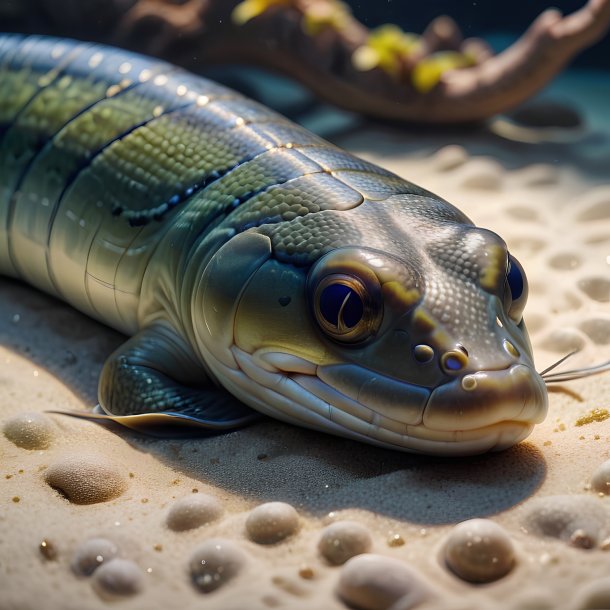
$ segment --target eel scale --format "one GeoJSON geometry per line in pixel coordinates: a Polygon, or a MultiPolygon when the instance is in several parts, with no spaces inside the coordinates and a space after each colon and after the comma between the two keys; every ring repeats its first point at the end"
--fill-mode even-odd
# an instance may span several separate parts
{"type": "Polygon", "coordinates": [[[391,448],[424,453],[462,455],[506,448],[522,440],[547,413],[546,384],[535,370],[522,315],[528,289],[523,271],[496,233],[477,227],[453,205],[387,171],[348,154],[266,108],[226,88],[161,62],[110,47],[49,38],[5,35],[0,37],[0,273],[21,279],[132,337],[107,360],[99,380],[99,401],[105,415],[133,427],[184,423],[213,432],[236,428],[264,414],[289,422],[391,448]]]}

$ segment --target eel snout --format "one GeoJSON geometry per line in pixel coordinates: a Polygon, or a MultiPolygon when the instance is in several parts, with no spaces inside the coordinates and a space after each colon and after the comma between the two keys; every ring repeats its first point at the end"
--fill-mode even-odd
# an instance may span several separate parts
{"type": "Polygon", "coordinates": [[[544,382],[538,373],[527,365],[519,363],[503,370],[479,371],[461,376],[448,383],[438,387],[433,391],[426,406],[422,423],[427,428],[434,430],[472,430],[506,422],[520,422],[531,426],[542,421],[546,415],[548,404],[547,394],[544,382]]]}

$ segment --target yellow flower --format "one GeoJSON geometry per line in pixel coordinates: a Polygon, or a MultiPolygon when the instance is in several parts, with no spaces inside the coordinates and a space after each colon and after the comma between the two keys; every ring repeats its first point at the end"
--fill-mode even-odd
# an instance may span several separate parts
{"type": "Polygon", "coordinates": [[[294,0],[245,0],[234,8],[231,15],[232,21],[237,25],[243,25],[252,19],[260,15],[273,6],[282,5],[294,4],[294,0]]]}
{"type": "Polygon", "coordinates": [[[415,88],[422,93],[426,93],[435,87],[441,79],[443,74],[451,70],[468,67],[475,64],[474,59],[469,55],[451,51],[435,53],[426,57],[417,63],[412,72],[412,81],[415,88]]]}
{"type": "Polygon", "coordinates": [[[371,31],[367,40],[366,44],[356,49],[352,57],[353,64],[358,70],[365,71],[378,67],[395,77],[400,76],[405,60],[419,45],[419,37],[414,34],[404,32],[398,26],[391,24],[385,24],[371,31]]]}

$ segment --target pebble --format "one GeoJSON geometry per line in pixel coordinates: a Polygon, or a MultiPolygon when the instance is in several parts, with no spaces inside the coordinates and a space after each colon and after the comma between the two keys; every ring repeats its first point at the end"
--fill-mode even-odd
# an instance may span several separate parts
{"type": "Polygon", "coordinates": [[[518,172],[521,182],[524,186],[535,187],[547,186],[559,183],[559,174],[556,168],[547,164],[533,164],[527,166],[518,172]]]}
{"type": "Polygon", "coordinates": [[[338,521],[328,526],[323,530],[318,543],[318,549],[322,556],[332,564],[337,565],[343,564],[349,559],[357,555],[368,552],[372,545],[372,538],[367,528],[358,522],[345,520],[346,521],[338,521]]]}
{"type": "Polygon", "coordinates": [[[470,582],[485,583],[497,580],[509,573],[515,562],[515,556],[513,544],[507,532],[500,526],[494,522],[486,519],[472,519],[458,524],[452,529],[445,543],[444,554],[446,563],[451,570],[462,579],[470,582]]]}
{"type": "Polygon", "coordinates": [[[559,328],[549,333],[540,343],[541,347],[547,350],[562,354],[564,355],[569,352],[582,350],[586,346],[587,341],[583,334],[577,330],[572,328],[559,328]]]}
{"type": "Polygon", "coordinates": [[[580,222],[597,221],[610,219],[610,187],[605,185],[591,190],[578,200],[574,202],[574,209],[580,210],[576,218],[580,222]]]}
{"type": "Polygon", "coordinates": [[[433,158],[433,163],[438,171],[443,172],[450,171],[464,165],[469,157],[468,153],[462,146],[456,145],[448,145],[437,151],[433,158]]]}
{"type": "Polygon", "coordinates": [[[511,243],[515,249],[517,249],[520,253],[520,257],[525,259],[534,255],[548,246],[547,242],[543,239],[532,236],[516,236],[511,239],[511,243]]]}
{"type": "Polygon", "coordinates": [[[105,456],[94,454],[74,454],[61,457],[46,470],[45,477],[47,484],[59,491],[71,502],[78,504],[90,504],[108,501],[121,495],[127,489],[127,480],[117,465],[105,456]]]}
{"type": "Polygon", "coordinates": [[[387,542],[388,546],[393,547],[399,547],[404,545],[405,541],[401,534],[395,533],[393,534],[392,534],[388,537],[387,542]]]}
{"type": "Polygon", "coordinates": [[[610,577],[605,577],[586,584],[577,592],[573,606],[573,610],[607,610],[610,606],[610,577]]]}
{"type": "Polygon", "coordinates": [[[363,554],[352,558],[346,562],[341,571],[337,587],[337,593],[345,603],[359,610],[386,610],[398,603],[401,610],[408,610],[415,607],[429,596],[429,591],[419,574],[405,563],[397,559],[374,554],[363,554]]]}
{"type": "Polygon", "coordinates": [[[573,546],[581,548],[592,548],[598,545],[608,534],[608,518],[605,510],[599,499],[583,495],[557,495],[534,499],[524,508],[522,520],[524,527],[530,532],[539,536],[547,536],[560,539],[573,546]]]}
{"type": "Polygon", "coordinates": [[[17,446],[29,450],[41,450],[46,449],[50,446],[53,436],[53,430],[51,421],[45,415],[35,412],[25,412],[17,415],[6,421],[3,428],[3,432],[6,438],[17,446]]]}
{"type": "Polygon", "coordinates": [[[166,518],[166,523],[169,528],[175,531],[183,531],[196,528],[219,518],[222,513],[222,508],[219,501],[213,496],[205,494],[196,493],[185,497],[177,501],[170,509],[166,518]]]}
{"type": "Polygon", "coordinates": [[[461,186],[465,188],[490,191],[496,191],[501,189],[503,179],[501,166],[497,163],[489,159],[481,159],[472,159],[464,168],[464,174],[461,181],[461,186]]]}
{"type": "Polygon", "coordinates": [[[610,495],[610,459],[604,462],[597,468],[592,477],[591,482],[592,487],[597,491],[606,495],[610,495]]]}
{"type": "Polygon", "coordinates": [[[560,291],[558,290],[549,295],[549,300],[552,304],[551,309],[554,314],[576,311],[582,307],[583,302],[576,293],[570,290],[566,290],[560,291]]]}
{"type": "Polygon", "coordinates": [[[293,534],[298,530],[299,524],[299,519],[297,511],[289,504],[282,502],[269,502],[258,506],[251,511],[246,521],[246,530],[249,537],[252,541],[262,544],[269,544],[278,542],[293,534]]]}
{"type": "Polygon", "coordinates": [[[610,319],[598,318],[592,318],[594,319],[584,320],[578,327],[590,338],[593,343],[600,345],[606,345],[610,344],[610,319]]]}
{"type": "Polygon", "coordinates": [[[574,253],[568,252],[563,252],[555,255],[549,260],[549,264],[552,268],[560,270],[572,270],[577,268],[581,266],[582,260],[580,256],[574,253]]]}
{"type": "Polygon", "coordinates": [[[314,578],[315,576],[315,571],[310,566],[306,565],[302,565],[299,569],[298,573],[300,577],[306,580],[310,580],[314,578]]]}
{"type": "Polygon", "coordinates": [[[103,564],[108,562],[117,556],[118,552],[118,548],[112,541],[102,538],[92,538],[81,544],[77,549],[72,560],[71,567],[74,573],[81,576],[90,576],[98,568],[103,564]]]}
{"type": "Polygon", "coordinates": [[[58,555],[58,550],[56,545],[50,540],[45,538],[40,542],[39,546],[39,550],[41,554],[45,559],[49,561],[53,561],[57,559],[58,555]]]}
{"type": "Polygon", "coordinates": [[[239,546],[230,540],[217,538],[208,540],[196,549],[191,556],[189,563],[190,572],[193,584],[202,592],[210,592],[218,588],[236,576],[243,568],[247,560],[247,555],[239,546]]]}
{"type": "Polygon", "coordinates": [[[131,596],[140,592],[143,588],[144,581],[142,572],[138,566],[130,560],[115,558],[104,564],[95,571],[93,583],[94,587],[98,593],[104,597],[118,597],[131,596]]]}
{"type": "Polygon", "coordinates": [[[514,206],[506,210],[507,215],[512,217],[517,220],[526,221],[538,221],[538,212],[530,207],[524,206],[514,206]]]}
{"type": "Polygon", "coordinates": [[[604,303],[610,302],[610,280],[603,277],[589,277],[581,279],[578,283],[578,286],[587,296],[593,300],[604,303]]]}

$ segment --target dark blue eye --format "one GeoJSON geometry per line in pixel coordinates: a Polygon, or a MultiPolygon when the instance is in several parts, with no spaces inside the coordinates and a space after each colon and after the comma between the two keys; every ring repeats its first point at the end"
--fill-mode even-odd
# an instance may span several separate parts
{"type": "Polygon", "coordinates": [[[509,255],[508,266],[506,276],[505,297],[505,308],[510,318],[518,324],[521,322],[528,295],[528,286],[525,274],[519,262],[511,255],[509,255]]]}
{"type": "Polygon", "coordinates": [[[321,292],[319,299],[319,310],[321,315],[328,324],[336,328],[340,331],[353,328],[362,320],[364,313],[364,306],[361,298],[353,288],[342,283],[334,283],[326,286],[321,292]]]}
{"type": "Polygon", "coordinates": [[[314,315],[317,322],[323,332],[332,339],[343,343],[352,344],[361,343],[375,335],[381,322],[382,314],[382,301],[373,284],[373,290],[376,298],[373,298],[367,284],[357,276],[350,273],[336,273],[323,276],[314,288],[312,307],[314,315]]]}
{"type": "Polygon", "coordinates": [[[523,273],[520,264],[510,255],[507,276],[507,280],[513,301],[518,300],[523,294],[525,286],[523,273]]]}

